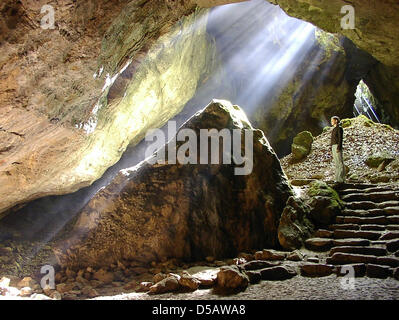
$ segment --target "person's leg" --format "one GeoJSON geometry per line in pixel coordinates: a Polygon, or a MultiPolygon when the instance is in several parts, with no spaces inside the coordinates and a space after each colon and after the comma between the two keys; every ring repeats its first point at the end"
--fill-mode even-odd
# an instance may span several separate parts
{"type": "Polygon", "coordinates": [[[332,148],[332,152],[334,165],[335,175],[335,182],[342,182],[340,177],[341,175],[340,171],[341,163],[339,154],[337,151],[337,145],[333,145],[332,148]]]}
{"type": "Polygon", "coordinates": [[[338,153],[340,165],[339,166],[339,182],[345,182],[346,172],[343,157],[343,153],[342,151],[338,153]]]}

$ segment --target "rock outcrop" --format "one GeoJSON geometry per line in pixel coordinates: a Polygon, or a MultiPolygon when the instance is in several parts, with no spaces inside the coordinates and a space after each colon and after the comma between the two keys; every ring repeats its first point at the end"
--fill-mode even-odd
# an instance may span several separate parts
{"type": "MultiPolygon", "coordinates": [[[[252,248],[278,247],[277,229],[286,201],[292,193],[278,159],[261,130],[254,130],[239,107],[233,106],[227,102],[215,101],[210,104],[201,112],[190,119],[182,128],[194,130],[198,138],[201,129],[215,128],[219,131],[226,128],[231,132],[238,129],[243,134],[250,131],[253,136],[253,155],[253,165],[251,173],[246,175],[235,175],[234,159],[230,164],[172,164],[168,161],[164,164],[152,164],[148,163],[173,146],[174,138],[155,155],[133,168],[121,171],[111,183],[97,194],[79,214],[68,239],[60,242],[55,251],[60,264],[71,268],[89,266],[106,266],[117,261],[130,260],[145,265],[153,261],[169,258],[176,258],[184,260],[200,260],[208,256],[217,257],[230,256],[252,248]]],[[[242,141],[241,148],[244,154],[244,147],[249,145],[242,141]]],[[[182,143],[178,141],[176,150],[180,150],[182,143]]]]}
{"type": "Polygon", "coordinates": [[[195,5],[183,1],[171,6],[166,1],[132,1],[125,6],[121,1],[70,4],[65,0],[57,6],[55,30],[44,30],[40,29],[40,4],[31,2],[25,7],[12,5],[10,1],[1,6],[12,11],[17,10],[20,18],[6,34],[0,49],[1,57],[0,98],[0,212],[20,203],[48,195],[71,193],[90,184],[102,176],[105,170],[116,162],[129,144],[133,145],[140,141],[149,127],[158,127],[179,112],[194,94],[198,83],[214,65],[218,61],[209,57],[212,53],[212,43],[208,41],[206,33],[206,11],[199,10],[187,17],[195,9],[195,5]],[[81,10],[83,22],[73,20],[81,10]]]}

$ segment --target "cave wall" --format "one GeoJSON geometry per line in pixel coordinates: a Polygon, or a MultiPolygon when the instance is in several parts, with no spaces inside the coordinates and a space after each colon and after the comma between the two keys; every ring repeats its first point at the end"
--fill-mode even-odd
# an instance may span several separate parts
{"type": "Polygon", "coordinates": [[[399,87],[399,43],[397,40],[399,37],[399,4],[396,0],[373,1],[355,0],[351,1],[339,0],[324,1],[314,0],[270,0],[269,2],[277,4],[291,16],[310,22],[328,32],[334,33],[338,33],[345,36],[349,39],[360,49],[368,53],[381,63],[376,64],[364,79],[375,97],[382,102],[383,110],[379,113],[385,115],[384,117],[387,122],[395,127],[399,127],[399,121],[397,108],[399,87]],[[341,28],[341,20],[344,16],[341,12],[341,8],[348,4],[353,6],[355,10],[355,30],[349,29],[346,30],[341,28]]]}
{"type": "MultiPolygon", "coordinates": [[[[186,18],[196,8],[191,3],[183,2],[172,7],[169,3],[154,0],[130,2],[119,16],[116,3],[109,22],[106,18],[103,25],[95,25],[112,5],[98,3],[87,28],[92,27],[93,35],[85,29],[80,35],[70,19],[78,9],[87,10],[83,2],[72,5],[67,1],[58,3],[57,11],[65,14],[57,16],[56,30],[43,32],[37,22],[34,26],[27,25],[23,19],[7,35],[0,47],[2,54],[0,89],[0,133],[2,137],[0,148],[0,184],[1,188],[0,211],[4,211],[14,205],[47,195],[70,193],[90,184],[101,176],[106,169],[117,161],[129,143],[134,143],[143,138],[147,128],[159,126],[179,111],[195,92],[197,82],[213,65],[206,65],[207,61],[217,61],[208,57],[212,52],[205,31],[207,11],[199,10],[186,18]],[[109,52],[113,52],[113,58],[104,66],[103,61],[109,52]],[[115,74],[122,78],[110,85],[115,74]],[[62,27],[71,29],[69,34],[62,31],[62,27]],[[112,30],[117,30],[113,37],[108,36],[112,30]],[[181,51],[172,51],[175,46],[181,51]],[[130,62],[128,68],[122,69],[130,62]]],[[[42,3],[24,3],[21,15],[32,15],[39,10],[42,3]]],[[[125,3],[118,2],[120,10],[125,3]]]]}

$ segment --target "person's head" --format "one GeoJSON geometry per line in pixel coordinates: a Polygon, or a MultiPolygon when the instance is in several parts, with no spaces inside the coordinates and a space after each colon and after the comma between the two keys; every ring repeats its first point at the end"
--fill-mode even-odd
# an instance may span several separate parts
{"type": "Polygon", "coordinates": [[[331,125],[334,126],[335,126],[339,125],[340,121],[340,118],[337,116],[333,116],[331,119],[331,125]]]}

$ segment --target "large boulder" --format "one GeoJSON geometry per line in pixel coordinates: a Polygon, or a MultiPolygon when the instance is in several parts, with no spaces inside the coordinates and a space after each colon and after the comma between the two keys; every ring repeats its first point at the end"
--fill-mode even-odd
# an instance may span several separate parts
{"type": "Polygon", "coordinates": [[[231,164],[196,164],[151,163],[164,152],[167,160],[169,155],[168,151],[176,143],[176,148],[180,153],[183,143],[174,139],[145,161],[135,167],[121,171],[108,186],[98,192],[78,215],[75,223],[66,239],[58,243],[55,253],[61,265],[70,267],[105,266],[118,261],[129,260],[145,265],[151,262],[169,258],[176,258],[188,260],[199,260],[211,256],[217,258],[236,255],[254,248],[278,247],[277,231],[281,215],[287,200],[293,193],[276,155],[270,146],[262,131],[253,128],[240,108],[225,101],[213,101],[203,110],[190,119],[182,128],[191,129],[199,140],[201,129],[213,128],[219,131],[226,128],[231,134],[233,130],[247,136],[246,141],[241,141],[241,151],[249,160],[250,154],[246,148],[253,144],[253,161],[247,161],[245,165],[252,166],[252,170],[240,175],[236,171],[239,167],[234,164],[237,158],[229,154],[231,164]]]}
{"type": "Polygon", "coordinates": [[[314,226],[308,217],[310,210],[311,209],[298,198],[290,197],[287,202],[286,206],[283,211],[280,221],[278,229],[278,237],[280,245],[285,249],[290,250],[294,250],[300,248],[304,244],[304,240],[310,237],[314,230],[314,226]]]}

